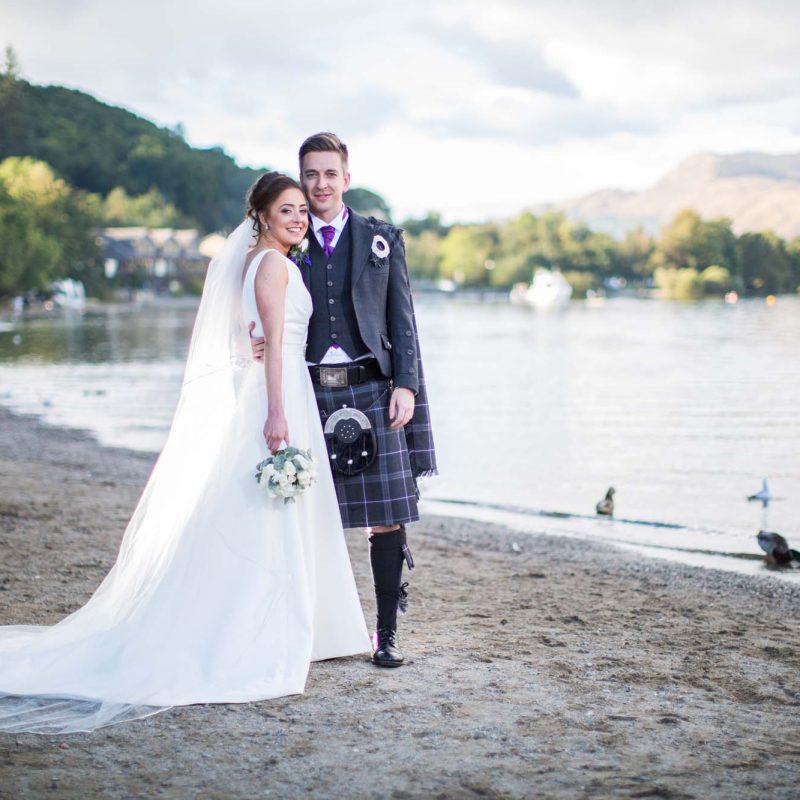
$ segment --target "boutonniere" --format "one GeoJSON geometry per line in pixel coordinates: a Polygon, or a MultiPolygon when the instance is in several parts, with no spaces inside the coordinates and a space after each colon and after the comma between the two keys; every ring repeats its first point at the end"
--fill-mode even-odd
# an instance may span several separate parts
{"type": "Polygon", "coordinates": [[[371,247],[371,263],[378,268],[386,265],[388,257],[390,253],[390,247],[386,239],[381,234],[374,234],[371,247]]]}
{"type": "Polygon", "coordinates": [[[308,238],[304,238],[300,243],[291,247],[288,253],[288,258],[294,262],[299,267],[304,266],[311,266],[311,260],[308,254],[308,249],[309,245],[308,238]]]}

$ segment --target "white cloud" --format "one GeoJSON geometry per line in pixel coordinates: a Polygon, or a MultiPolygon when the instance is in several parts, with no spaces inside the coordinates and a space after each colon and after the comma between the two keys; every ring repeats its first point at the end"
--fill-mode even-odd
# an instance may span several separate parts
{"type": "Polygon", "coordinates": [[[0,0],[0,32],[18,51],[24,74],[32,81],[76,86],[170,126],[183,121],[190,141],[199,146],[222,145],[242,162],[296,171],[296,147],[306,134],[324,128],[336,129],[351,146],[354,181],[383,193],[398,215],[436,208],[451,218],[479,218],[511,213],[525,206],[607,186],[643,187],[686,156],[701,150],[800,150],[800,52],[793,41],[800,22],[800,3],[771,0],[690,1],[574,0],[496,0],[488,6],[480,0],[409,1],[400,6],[307,0],[290,4],[249,0],[116,3],[97,0],[29,0],[24,4],[0,0]]]}

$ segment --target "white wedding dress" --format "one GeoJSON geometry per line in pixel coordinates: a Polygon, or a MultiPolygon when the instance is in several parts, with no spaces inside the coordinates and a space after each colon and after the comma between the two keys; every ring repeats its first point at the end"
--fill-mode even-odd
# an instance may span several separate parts
{"type": "MultiPolygon", "coordinates": [[[[255,465],[268,454],[262,431],[267,409],[264,366],[243,355],[232,369],[189,378],[167,444],[125,536],[116,564],[87,604],[54,626],[10,626],[0,628],[0,731],[56,733],[83,731],[149,715],[177,705],[256,701],[303,692],[310,662],[370,651],[369,637],[351,569],[314,394],[303,356],[312,303],[297,266],[286,258],[288,274],[283,343],[283,394],[291,444],[310,449],[318,461],[317,482],[292,503],[271,499],[255,480],[255,465]],[[226,422],[215,434],[216,416],[205,429],[198,421],[216,413],[226,422]]],[[[256,336],[261,334],[253,283],[264,254],[258,253],[238,284],[241,290],[236,332],[250,319],[257,321],[256,336]]]]}

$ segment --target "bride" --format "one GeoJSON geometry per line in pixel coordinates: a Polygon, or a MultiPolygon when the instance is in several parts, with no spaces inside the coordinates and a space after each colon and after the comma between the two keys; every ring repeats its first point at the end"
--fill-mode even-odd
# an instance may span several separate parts
{"type": "Polygon", "coordinates": [[[304,355],[306,327],[313,307],[298,267],[286,254],[304,238],[308,223],[306,200],[298,185],[287,176],[271,173],[261,176],[248,193],[248,218],[228,237],[223,251],[210,265],[192,337],[181,394],[169,436],[124,536],[116,562],[87,604],[53,626],[0,626],[0,732],[75,733],[154,714],[176,705],[255,701],[303,692],[310,662],[370,651],[370,643],[347,552],[330,470],[320,463],[316,482],[292,503],[271,499],[255,480],[255,465],[284,443],[310,450],[318,460],[324,459],[325,444],[304,355]],[[252,360],[246,321],[251,321],[270,344],[263,364],[252,360]]]}

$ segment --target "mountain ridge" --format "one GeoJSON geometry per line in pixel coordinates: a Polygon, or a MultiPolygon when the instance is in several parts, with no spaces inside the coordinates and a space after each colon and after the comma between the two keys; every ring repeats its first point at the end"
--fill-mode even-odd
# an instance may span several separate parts
{"type": "Polygon", "coordinates": [[[686,158],[652,185],[640,191],[629,191],[618,189],[601,189],[554,206],[570,218],[621,238],[626,231],[639,226],[654,235],[683,208],[692,208],[705,218],[729,217],[736,233],[771,230],[787,240],[800,235],[800,153],[770,154],[753,150],[730,154],[699,153],[686,158]]]}

